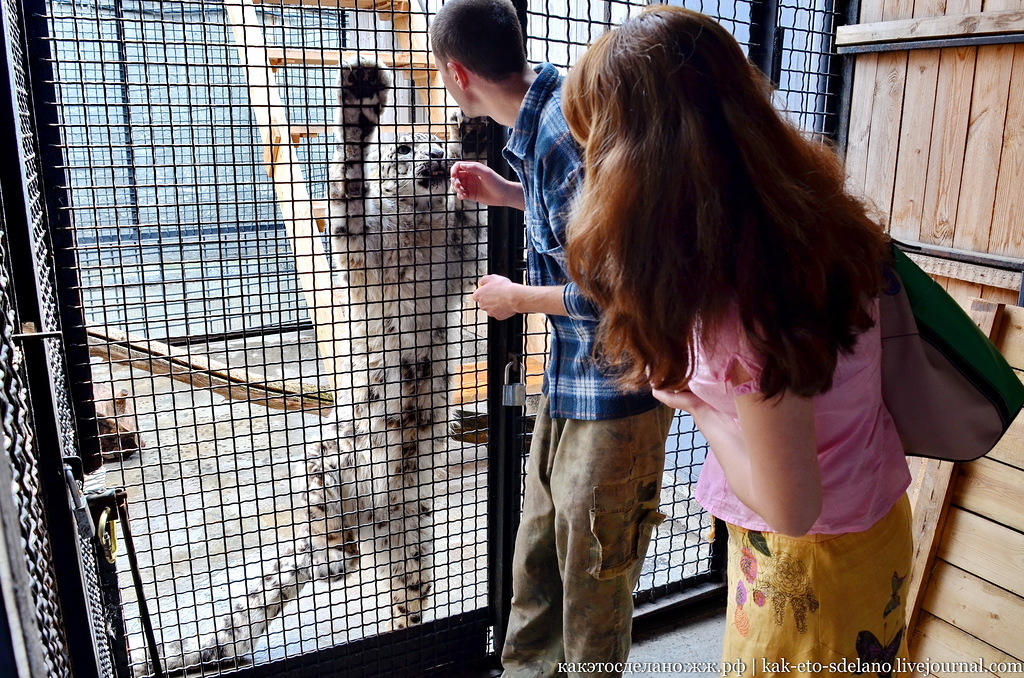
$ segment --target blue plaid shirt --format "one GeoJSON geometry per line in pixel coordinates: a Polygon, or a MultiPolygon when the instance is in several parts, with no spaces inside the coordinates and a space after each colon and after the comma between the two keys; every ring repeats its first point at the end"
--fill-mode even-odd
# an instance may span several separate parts
{"type": "Polygon", "coordinates": [[[562,79],[552,64],[542,64],[536,68],[538,76],[528,90],[503,155],[518,175],[524,187],[527,240],[527,280],[530,285],[544,286],[565,285],[564,302],[569,316],[547,316],[553,332],[544,389],[550,399],[550,417],[585,420],[608,420],[641,413],[658,405],[650,393],[623,393],[599,367],[593,356],[597,327],[597,309],[568,278],[564,242],[571,203],[583,180],[583,165],[580,150],[571,135],[562,113],[560,91],[562,79]]]}

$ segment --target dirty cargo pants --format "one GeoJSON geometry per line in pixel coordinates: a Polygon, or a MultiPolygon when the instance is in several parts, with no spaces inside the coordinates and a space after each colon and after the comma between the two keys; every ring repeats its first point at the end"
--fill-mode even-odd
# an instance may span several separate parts
{"type": "Polygon", "coordinates": [[[631,643],[632,595],[654,527],[664,519],[658,508],[665,457],[664,447],[674,411],[662,405],[639,415],[604,421],[550,419],[547,398],[542,401],[534,430],[527,472],[522,520],[518,531],[513,559],[513,590],[512,607],[502,658],[506,678],[537,678],[543,676],[619,676],[614,664],[626,661],[631,643]],[[597,671],[558,671],[560,662],[611,663],[597,671]]]}

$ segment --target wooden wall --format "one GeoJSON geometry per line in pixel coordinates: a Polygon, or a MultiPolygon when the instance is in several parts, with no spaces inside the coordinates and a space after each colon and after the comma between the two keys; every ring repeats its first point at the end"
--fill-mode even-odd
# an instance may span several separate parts
{"type": "MultiPolygon", "coordinates": [[[[862,0],[859,24],[840,28],[836,45],[855,60],[847,159],[849,188],[869,199],[897,239],[1018,260],[1024,259],[1024,41],[1024,0],[862,0]]],[[[911,614],[911,656],[915,661],[952,662],[1007,662],[1020,673],[1024,663],[1024,420],[1020,417],[994,452],[972,464],[914,463],[915,483],[911,490],[915,519],[916,567],[906,593],[911,614]]],[[[971,296],[1014,305],[1021,285],[1021,273],[931,258],[915,258],[963,304],[977,312],[984,302],[969,302],[971,296]]],[[[1009,306],[1004,319],[997,323],[986,313],[994,339],[1018,369],[1024,368],[1024,309],[1009,306]]],[[[1012,675],[1012,671],[933,666],[934,675],[1012,675]]]]}
{"type": "MultiPolygon", "coordinates": [[[[923,460],[916,466],[915,483],[910,494],[914,509],[915,563],[909,584],[904,591],[910,619],[910,649],[912,662],[931,662],[913,675],[953,676],[957,675],[1008,676],[1024,672],[1024,417],[1019,417],[998,445],[985,457],[963,465],[923,460]]],[[[1024,369],[1024,308],[974,300],[971,313],[1017,370],[1024,369]]]]}
{"type": "MultiPolygon", "coordinates": [[[[850,188],[868,198],[889,225],[895,238],[971,251],[1024,259],[1024,56],[1024,44],[1010,42],[1024,30],[1024,0],[866,0],[861,3],[860,25],[841,28],[837,42],[846,50],[875,46],[889,51],[856,53],[847,161],[850,188]],[[926,48],[925,38],[981,37],[1006,43],[926,48]]],[[[949,264],[929,272],[949,274],[941,278],[952,294],[965,305],[971,296],[1015,304],[1021,275],[1001,274],[982,268],[949,264]]]]}

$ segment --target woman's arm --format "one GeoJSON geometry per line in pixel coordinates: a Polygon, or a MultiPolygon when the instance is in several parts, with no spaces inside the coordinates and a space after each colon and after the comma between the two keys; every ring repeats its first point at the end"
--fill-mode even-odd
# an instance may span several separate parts
{"type": "MultiPolygon", "coordinates": [[[[774,531],[791,536],[802,536],[812,527],[821,513],[822,489],[817,455],[812,400],[788,393],[766,401],[758,392],[736,396],[739,426],[726,414],[714,409],[691,392],[671,393],[656,390],[654,395],[667,404],[690,412],[723,469],[731,489],[744,504],[764,519],[774,531]]],[[[742,383],[742,377],[736,373],[734,383],[742,383]]]]}

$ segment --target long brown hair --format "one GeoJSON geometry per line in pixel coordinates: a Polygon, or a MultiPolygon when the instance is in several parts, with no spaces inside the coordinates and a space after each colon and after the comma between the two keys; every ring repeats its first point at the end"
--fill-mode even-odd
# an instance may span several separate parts
{"type": "Polygon", "coordinates": [[[652,6],[596,41],[572,69],[563,88],[563,109],[571,130],[585,150],[585,183],[570,222],[567,245],[570,274],[603,310],[598,346],[606,360],[619,367],[625,385],[681,389],[692,375],[696,343],[713,343],[717,321],[736,308],[748,340],[764,361],[759,388],[768,398],[787,390],[808,396],[830,389],[838,353],[852,351],[858,334],[873,325],[866,303],[881,290],[881,265],[887,256],[887,238],[859,201],[845,191],[843,168],[832,149],[808,139],[773,108],[768,83],[747,60],[735,39],[712,18],[679,7],[652,6]]]}

